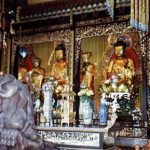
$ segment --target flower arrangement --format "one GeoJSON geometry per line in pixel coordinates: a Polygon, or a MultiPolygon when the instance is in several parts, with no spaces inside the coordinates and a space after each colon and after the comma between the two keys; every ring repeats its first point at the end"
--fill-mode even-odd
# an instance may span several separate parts
{"type": "Polygon", "coordinates": [[[133,87],[132,85],[129,86],[127,82],[122,82],[121,80],[121,76],[117,75],[112,75],[110,78],[105,80],[103,84],[102,84],[100,88],[100,92],[108,94],[111,92],[123,92],[127,93],[131,91],[133,87]]]}
{"type": "Polygon", "coordinates": [[[141,121],[142,119],[142,113],[140,109],[138,108],[137,108],[132,111],[131,112],[132,117],[133,121],[141,121]]]}
{"type": "Polygon", "coordinates": [[[92,106],[93,105],[92,98],[92,97],[94,94],[93,90],[90,89],[86,87],[82,87],[78,93],[78,95],[80,98],[80,102],[82,103],[86,103],[91,105],[92,106]]]}
{"type": "Polygon", "coordinates": [[[88,88],[80,88],[82,89],[78,92],[78,96],[89,96],[89,97],[94,95],[94,94],[93,90],[92,90],[88,88]]]}

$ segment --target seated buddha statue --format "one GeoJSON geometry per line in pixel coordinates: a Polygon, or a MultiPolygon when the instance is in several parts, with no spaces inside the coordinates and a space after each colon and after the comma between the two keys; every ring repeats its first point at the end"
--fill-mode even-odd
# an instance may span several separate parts
{"type": "Polygon", "coordinates": [[[18,68],[18,80],[19,80],[24,83],[25,83],[29,82],[27,81],[28,71],[24,64],[23,60],[20,60],[18,68]]]}
{"type": "MultiPolygon", "coordinates": [[[[112,83],[108,90],[115,92],[128,92],[132,89],[129,88],[132,87],[133,83],[133,78],[135,74],[135,68],[133,60],[131,58],[127,58],[126,53],[126,45],[125,43],[121,41],[117,41],[114,45],[114,50],[116,57],[110,61],[106,72],[106,78],[107,82],[111,82],[107,80],[112,80],[112,83]]],[[[103,91],[107,90],[105,86],[103,84],[103,91]]],[[[105,83],[108,84],[110,83],[105,83]]]]}
{"type": "Polygon", "coordinates": [[[33,66],[33,67],[31,71],[30,72],[31,78],[31,82],[35,84],[35,87],[41,88],[42,82],[43,79],[45,74],[45,70],[44,69],[40,67],[40,59],[36,57],[32,60],[33,66]]]}
{"type": "Polygon", "coordinates": [[[63,44],[59,44],[55,49],[55,55],[56,61],[53,66],[52,69],[52,73],[51,73],[55,80],[57,80],[59,85],[66,84],[70,83],[69,82],[67,71],[67,63],[65,55],[65,48],[63,44]]]}

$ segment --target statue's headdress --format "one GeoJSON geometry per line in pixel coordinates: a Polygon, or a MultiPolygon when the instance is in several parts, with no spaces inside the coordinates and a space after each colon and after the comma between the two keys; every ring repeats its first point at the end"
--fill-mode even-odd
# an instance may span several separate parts
{"type": "Polygon", "coordinates": [[[123,46],[124,51],[125,50],[127,46],[126,43],[120,40],[119,40],[114,44],[113,45],[114,47],[119,46],[123,46]]]}
{"type": "Polygon", "coordinates": [[[40,58],[38,57],[34,57],[33,59],[32,57],[32,62],[40,62],[40,58]]]}
{"type": "Polygon", "coordinates": [[[65,44],[58,44],[56,48],[55,47],[55,51],[59,50],[63,50],[64,54],[66,50],[66,49],[64,45],[65,44]]]}

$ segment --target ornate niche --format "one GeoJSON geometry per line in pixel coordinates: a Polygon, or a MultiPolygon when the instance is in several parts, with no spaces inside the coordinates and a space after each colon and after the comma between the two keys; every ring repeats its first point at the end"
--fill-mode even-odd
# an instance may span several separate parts
{"type": "Polygon", "coordinates": [[[13,71],[14,65],[16,50],[17,46],[24,46],[28,48],[29,50],[32,49],[35,55],[40,58],[41,62],[41,67],[45,69],[46,78],[47,77],[48,77],[51,71],[54,58],[51,58],[51,59],[48,66],[49,57],[53,57],[55,56],[51,56],[53,52],[55,45],[58,41],[63,41],[66,48],[66,56],[68,64],[67,69],[68,67],[68,72],[69,80],[72,84],[73,60],[71,46],[71,37],[70,30],[60,30],[62,31],[49,32],[46,34],[41,34],[26,36],[22,36],[21,38],[18,36],[14,37],[14,45],[13,52],[12,65],[11,67],[13,71]]]}
{"type": "Polygon", "coordinates": [[[94,27],[86,27],[78,28],[76,29],[75,42],[75,55],[74,76],[74,82],[79,84],[77,89],[76,87],[77,93],[80,89],[79,85],[81,84],[80,79],[80,72],[82,56],[81,55],[83,52],[92,51],[93,55],[92,53],[91,61],[96,67],[96,71],[94,79],[94,85],[95,99],[94,99],[97,104],[95,110],[98,109],[100,96],[99,93],[99,87],[104,78],[102,70],[107,67],[111,57],[113,54],[113,46],[110,44],[114,42],[114,39],[122,34],[124,34],[128,36],[132,39],[132,42],[129,42],[130,45],[135,51],[140,64],[139,71],[138,69],[137,73],[140,77],[141,81],[139,87],[138,96],[135,101],[135,106],[133,107],[140,109],[142,112],[142,120],[146,122],[147,122],[147,115],[146,108],[148,96],[145,92],[146,88],[146,83],[145,85],[146,80],[145,76],[147,63],[146,62],[146,55],[148,47],[147,46],[147,36],[145,33],[137,31],[131,28],[128,23],[124,22],[123,22],[119,24],[115,23],[114,24],[102,25],[94,27]]]}

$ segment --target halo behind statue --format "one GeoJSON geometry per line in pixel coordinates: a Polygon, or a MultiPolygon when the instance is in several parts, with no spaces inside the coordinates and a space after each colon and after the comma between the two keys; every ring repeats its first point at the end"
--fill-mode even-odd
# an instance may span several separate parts
{"type": "Polygon", "coordinates": [[[19,48],[19,52],[20,56],[24,59],[27,55],[28,52],[27,47],[23,46],[22,46],[20,47],[19,48]]]}
{"type": "Polygon", "coordinates": [[[117,41],[121,41],[125,43],[128,48],[132,47],[132,42],[133,42],[131,37],[127,34],[119,34],[118,37],[117,35],[115,39],[114,37],[113,46],[117,41]]]}

